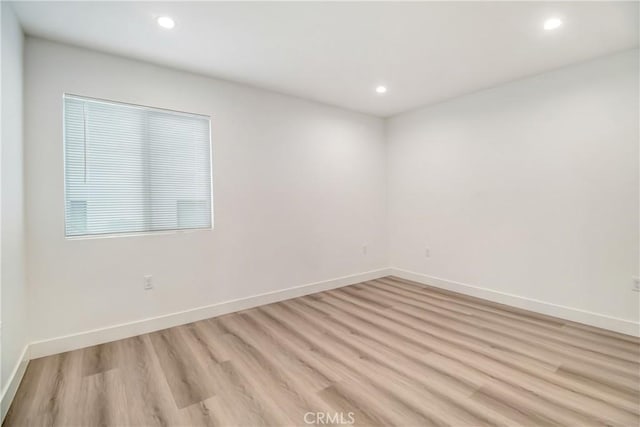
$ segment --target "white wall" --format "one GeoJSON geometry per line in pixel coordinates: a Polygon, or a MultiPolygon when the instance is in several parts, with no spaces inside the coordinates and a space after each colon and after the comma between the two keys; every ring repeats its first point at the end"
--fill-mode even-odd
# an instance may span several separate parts
{"type": "Polygon", "coordinates": [[[386,180],[383,120],[260,90],[39,39],[26,38],[25,75],[26,164],[31,332],[35,341],[189,309],[200,306],[386,267],[386,199],[383,190],[386,180]],[[215,230],[187,233],[65,241],[63,215],[62,98],[64,92],[211,115],[213,148],[215,230]],[[153,274],[156,288],[151,292],[142,290],[144,274],[153,274]],[[361,247],[366,244],[369,250],[365,256],[361,247]]]}
{"type": "Polygon", "coordinates": [[[452,281],[635,322],[639,319],[639,294],[632,291],[632,276],[639,274],[639,121],[638,53],[635,49],[468,95],[434,106],[396,116],[388,122],[390,257],[392,267],[452,281]],[[430,249],[430,258],[425,257],[425,247],[430,249]]]}
{"type": "MultiPolygon", "coordinates": [[[[21,29],[10,5],[4,2],[1,5],[2,24],[1,45],[2,74],[1,79],[2,90],[1,101],[1,242],[0,258],[1,318],[2,325],[1,346],[1,388],[3,393],[11,393],[9,381],[14,372],[20,368],[21,356],[28,342],[27,325],[27,287],[25,273],[25,238],[23,184],[23,122],[22,118],[23,96],[23,38],[21,29]]],[[[4,414],[8,400],[2,399],[2,413],[4,414]]]]}
{"type": "Polygon", "coordinates": [[[28,228],[31,340],[38,341],[381,268],[390,266],[501,292],[638,322],[638,294],[631,291],[631,275],[638,275],[638,51],[630,51],[515,82],[389,119],[386,131],[382,120],[256,89],[29,37],[26,43],[25,108],[27,223],[28,228]],[[214,231],[80,240],[64,239],[61,95],[65,92],[212,115],[215,227],[214,231]],[[157,289],[145,293],[142,277],[152,273],[157,289]],[[425,259],[425,245],[432,253],[425,259]]]}

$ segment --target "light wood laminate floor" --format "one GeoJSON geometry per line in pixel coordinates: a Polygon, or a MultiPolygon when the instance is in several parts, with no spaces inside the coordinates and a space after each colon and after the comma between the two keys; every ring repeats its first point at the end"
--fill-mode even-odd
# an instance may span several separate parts
{"type": "Polygon", "coordinates": [[[305,425],[307,421],[329,421],[370,425],[532,426],[547,425],[579,426],[596,425],[638,426],[640,422],[639,339],[537,314],[388,277],[88,348],[32,360],[3,426],[265,426],[305,425]]]}

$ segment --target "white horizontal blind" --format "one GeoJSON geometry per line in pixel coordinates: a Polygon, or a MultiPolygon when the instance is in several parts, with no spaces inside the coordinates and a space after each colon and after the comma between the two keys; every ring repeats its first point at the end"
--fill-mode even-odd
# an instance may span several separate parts
{"type": "Polygon", "coordinates": [[[66,236],[75,236],[206,228],[212,227],[212,211],[210,122],[208,117],[119,103],[64,95],[65,182],[65,224],[66,236]]]}

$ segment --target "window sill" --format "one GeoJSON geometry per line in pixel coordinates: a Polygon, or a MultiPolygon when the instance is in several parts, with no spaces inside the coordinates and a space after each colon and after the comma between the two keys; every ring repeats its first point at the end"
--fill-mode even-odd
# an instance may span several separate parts
{"type": "Polygon", "coordinates": [[[146,237],[182,234],[190,234],[200,232],[209,232],[213,231],[213,227],[210,228],[183,229],[177,230],[166,230],[143,232],[136,232],[100,234],[92,235],[69,236],[65,236],[65,240],[73,241],[80,240],[108,239],[117,238],[146,237]]]}

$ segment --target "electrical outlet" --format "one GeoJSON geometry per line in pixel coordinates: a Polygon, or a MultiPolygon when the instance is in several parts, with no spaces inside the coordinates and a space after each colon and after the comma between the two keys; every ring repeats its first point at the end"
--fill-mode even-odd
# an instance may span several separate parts
{"type": "Polygon", "coordinates": [[[367,245],[363,245],[362,248],[362,253],[363,255],[367,255],[368,249],[367,245]]]}
{"type": "Polygon", "coordinates": [[[640,277],[633,277],[633,285],[632,290],[638,292],[640,292],[640,277]]]}
{"type": "Polygon", "coordinates": [[[424,253],[425,258],[429,258],[430,256],[430,250],[429,248],[425,248],[424,253]]]}
{"type": "Polygon", "coordinates": [[[152,275],[145,275],[144,278],[144,288],[145,290],[149,290],[153,289],[153,284],[152,275]]]}

